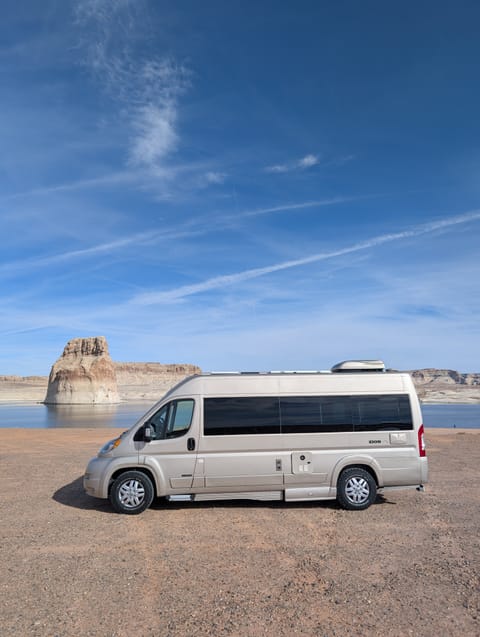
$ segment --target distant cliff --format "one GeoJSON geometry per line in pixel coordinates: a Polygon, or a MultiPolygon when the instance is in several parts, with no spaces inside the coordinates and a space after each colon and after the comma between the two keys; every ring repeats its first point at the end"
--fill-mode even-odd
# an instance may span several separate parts
{"type": "Polygon", "coordinates": [[[170,364],[150,363],[116,362],[114,364],[119,391],[122,400],[132,401],[139,400],[158,400],[167,390],[187,376],[201,373],[202,370],[197,366],[190,364],[170,364]]]}
{"type": "MultiPolygon", "coordinates": [[[[187,376],[202,372],[197,365],[185,364],[137,363],[131,362],[112,362],[115,375],[119,399],[125,401],[147,400],[153,402],[159,400],[166,391],[187,376]]],[[[420,398],[423,402],[434,403],[480,403],[480,373],[461,373],[454,370],[429,368],[410,371],[420,398]]],[[[43,401],[48,383],[48,378],[44,376],[0,376],[0,402],[23,401],[43,401]]]]}
{"type": "Polygon", "coordinates": [[[480,402],[480,373],[461,373],[455,370],[427,368],[426,369],[414,370],[410,371],[420,399],[425,402],[436,403],[450,402],[455,403],[476,403],[480,402]]]}

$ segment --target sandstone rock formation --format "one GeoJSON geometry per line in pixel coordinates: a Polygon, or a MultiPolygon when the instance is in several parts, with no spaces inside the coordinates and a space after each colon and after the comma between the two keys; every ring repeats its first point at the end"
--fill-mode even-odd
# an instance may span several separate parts
{"type": "Polygon", "coordinates": [[[48,404],[94,404],[117,403],[119,399],[114,365],[109,355],[107,342],[105,337],[73,338],[66,345],[62,355],[54,364],[50,373],[46,398],[44,402],[48,404]]]}
{"type": "Polygon", "coordinates": [[[428,368],[410,371],[419,397],[423,402],[436,403],[476,403],[480,402],[480,374],[476,373],[461,373],[455,370],[428,368]]]}
{"type": "Polygon", "coordinates": [[[154,401],[159,400],[164,393],[187,376],[201,373],[201,369],[197,366],[189,364],[132,363],[133,362],[114,362],[119,390],[122,400],[132,401],[139,400],[150,400],[154,401]]]}

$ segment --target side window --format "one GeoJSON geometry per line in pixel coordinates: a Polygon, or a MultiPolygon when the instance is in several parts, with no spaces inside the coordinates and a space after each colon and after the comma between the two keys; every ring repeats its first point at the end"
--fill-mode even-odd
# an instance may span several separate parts
{"type": "Polygon", "coordinates": [[[183,436],[189,430],[192,419],[194,407],[194,400],[190,399],[186,399],[171,402],[166,404],[149,419],[148,423],[153,431],[152,440],[159,440],[183,436]]]}
{"type": "Polygon", "coordinates": [[[263,434],[275,434],[280,433],[279,399],[275,397],[232,397],[228,398],[204,398],[204,432],[206,436],[213,435],[240,435],[263,434]]]}
{"type": "Polygon", "coordinates": [[[194,407],[194,402],[191,398],[186,400],[181,400],[171,403],[171,407],[169,415],[169,419],[166,434],[167,438],[179,437],[184,435],[189,430],[192,419],[194,407]]]}
{"type": "Polygon", "coordinates": [[[355,422],[355,431],[405,430],[409,430],[413,429],[413,424],[409,399],[408,395],[388,395],[384,396],[360,396],[351,398],[354,404],[355,422]]]}
{"type": "Polygon", "coordinates": [[[170,409],[171,403],[164,405],[164,406],[152,416],[149,418],[148,423],[152,430],[152,440],[162,440],[165,436],[166,428],[168,420],[168,416],[170,409]]]}
{"type": "Polygon", "coordinates": [[[306,396],[304,397],[285,397],[280,399],[281,417],[281,427],[282,433],[303,433],[330,432],[353,431],[350,401],[348,396],[329,397],[323,396],[306,396]]]}
{"type": "Polygon", "coordinates": [[[281,429],[282,433],[306,433],[322,431],[321,421],[320,400],[318,397],[310,397],[280,397],[281,429]]]}
{"type": "Polygon", "coordinates": [[[322,397],[320,403],[322,418],[323,431],[334,432],[353,432],[352,410],[350,396],[337,396],[335,397],[322,397]]]}

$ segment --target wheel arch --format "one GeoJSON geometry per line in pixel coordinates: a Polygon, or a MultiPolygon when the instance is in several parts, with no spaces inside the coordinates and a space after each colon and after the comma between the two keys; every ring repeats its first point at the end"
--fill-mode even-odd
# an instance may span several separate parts
{"type": "Polygon", "coordinates": [[[129,471],[137,471],[142,473],[146,475],[150,480],[153,486],[154,490],[155,497],[158,497],[158,493],[157,484],[153,472],[144,466],[134,465],[129,465],[131,466],[126,466],[116,469],[111,475],[109,479],[108,488],[108,494],[110,494],[111,489],[114,482],[120,475],[129,471]]]}
{"type": "Polygon", "coordinates": [[[348,468],[358,467],[364,469],[372,476],[375,481],[377,488],[381,488],[383,485],[383,481],[381,478],[381,469],[377,461],[373,458],[366,456],[348,456],[338,461],[333,470],[332,475],[331,486],[336,487],[340,476],[343,471],[348,468]]]}

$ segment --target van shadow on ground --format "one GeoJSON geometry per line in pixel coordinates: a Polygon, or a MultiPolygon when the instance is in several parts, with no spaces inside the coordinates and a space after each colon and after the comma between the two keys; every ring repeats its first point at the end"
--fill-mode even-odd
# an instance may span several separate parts
{"type": "Polygon", "coordinates": [[[83,510],[97,510],[106,513],[114,513],[108,500],[94,498],[86,494],[83,487],[83,476],[80,476],[73,481],[61,487],[53,494],[52,499],[56,502],[63,505],[83,510]]]}
{"type": "MultiPolygon", "coordinates": [[[[212,508],[249,508],[253,507],[281,509],[309,508],[320,507],[331,509],[339,509],[339,504],[335,500],[296,502],[240,500],[231,500],[192,502],[169,502],[164,498],[157,498],[150,507],[155,510],[169,509],[174,510],[189,508],[199,509],[212,508]]],[[[61,487],[53,494],[52,499],[59,504],[83,510],[94,510],[110,514],[115,513],[108,500],[94,498],[86,494],[83,488],[83,475],[68,484],[61,487]]],[[[379,494],[373,506],[381,504],[388,504],[393,505],[397,503],[385,499],[383,495],[379,494]]]]}

